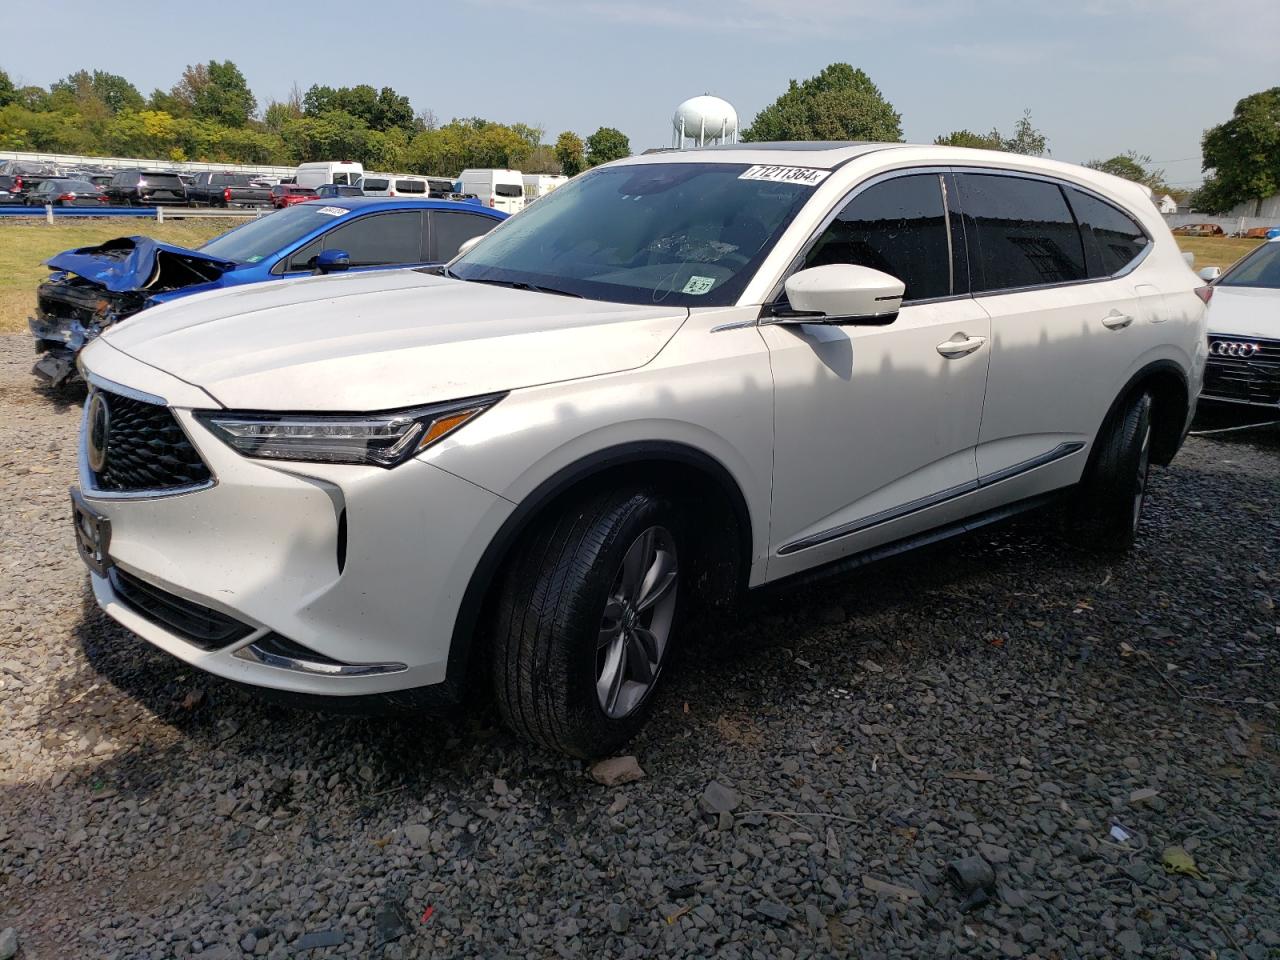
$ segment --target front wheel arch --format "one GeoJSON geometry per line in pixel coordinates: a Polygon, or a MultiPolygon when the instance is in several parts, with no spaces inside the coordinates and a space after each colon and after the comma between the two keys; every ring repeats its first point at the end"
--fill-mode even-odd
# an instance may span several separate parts
{"type": "Polygon", "coordinates": [[[541,516],[573,497],[580,497],[618,479],[624,470],[628,482],[634,483],[640,475],[685,497],[701,495],[711,509],[707,518],[716,517],[728,528],[726,536],[705,539],[706,553],[697,559],[699,593],[727,606],[746,590],[753,542],[751,520],[745,496],[730,471],[717,459],[693,446],[667,441],[641,441],[604,448],[557,471],[526,496],[494,535],[472,572],[455,619],[447,663],[447,681],[459,694],[475,665],[471,652],[500,574],[514,549],[541,516]]]}

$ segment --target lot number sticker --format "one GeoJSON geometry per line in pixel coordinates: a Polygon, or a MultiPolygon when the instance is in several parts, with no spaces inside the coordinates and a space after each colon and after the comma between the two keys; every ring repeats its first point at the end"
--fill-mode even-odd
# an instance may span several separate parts
{"type": "Polygon", "coordinates": [[[768,165],[753,165],[737,178],[744,180],[755,180],[786,183],[794,183],[810,186],[815,186],[831,174],[828,170],[790,166],[768,165]]]}
{"type": "Polygon", "coordinates": [[[319,213],[331,216],[341,216],[350,211],[343,208],[332,206],[324,206],[319,209],[319,213]]]}
{"type": "Polygon", "coordinates": [[[716,281],[713,277],[691,276],[682,290],[682,293],[694,295],[702,295],[710,291],[716,281]]]}

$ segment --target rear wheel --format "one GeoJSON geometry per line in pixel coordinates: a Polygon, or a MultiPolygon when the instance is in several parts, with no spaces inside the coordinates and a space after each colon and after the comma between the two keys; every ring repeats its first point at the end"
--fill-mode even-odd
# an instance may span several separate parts
{"type": "Polygon", "coordinates": [[[601,494],[569,505],[541,523],[520,545],[502,580],[492,640],[492,678],[498,707],[506,723],[518,734],[565,753],[587,758],[611,753],[632,737],[642,726],[671,649],[678,611],[680,518],[673,504],[654,490],[638,488],[601,494]]]}
{"type": "Polygon", "coordinates": [[[1134,542],[1144,505],[1149,472],[1152,434],[1152,396],[1144,391],[1128,399],[1102,428],[1088,471],[1077,492],[1070,518],[1070,537],[1084,548],[1108,552],[1119,552],[1128,549],[1134,542]]]}

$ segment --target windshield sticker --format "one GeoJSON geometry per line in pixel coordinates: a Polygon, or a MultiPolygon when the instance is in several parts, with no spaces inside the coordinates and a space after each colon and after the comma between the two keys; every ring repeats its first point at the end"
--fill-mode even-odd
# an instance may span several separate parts
{"type": "Polygon", "coordinates": [[[341,216],[350,211],[343,208],[332,206],[326,206],[319,208],[319,213],[331,216],[341,216]]]}
{"type": "Polygon", "coordinates": [[[263,259],[263,255],[255,255],[248,258],[247,263],[257,263],[263,259]]]}
{"type": "Polygon", "coordinates": [[[715,278],[699,276],[693,275],[688,281],[682,290],[682,293],[694,295],[703,295],[710,291],[716,281],[715,278]]]}
{"type": "Polygon", "coordinates": [[[795,183],[808,186],[815,186],[831,174],[828,170],[790,166],[768,165],[754,165],[739,176],[739,180],[755,180],[788,183],[795,183]]]}

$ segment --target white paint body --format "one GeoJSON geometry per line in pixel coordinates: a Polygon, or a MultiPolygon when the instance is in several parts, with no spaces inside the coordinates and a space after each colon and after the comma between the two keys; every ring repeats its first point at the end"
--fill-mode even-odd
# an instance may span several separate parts
{"type": "Polygon", "coordinates": [[[777,151],[744,148],[631,158],[619,163],[779,163],[830,169],[732,306],[691,308],[616,304],[466,283],[406,270],[307,278],[210,292],[157,307],[105,333],[81,354],[90,378],[163,398],[217,478],[212,488],[171,497],[111,497],[93,489],[82,466],[83,496],[112,522],[111,555],[123,570],[254,626],[256,632],[232,648],[208,654],[126,608],[103,577],[93,576],[95,593],[108,613],[145,638],[198,667],[244,682],[302,692],[351,695],[418,687],[444,680],[461,599],[482,555],[503,523],[540,485],[597,451],[646,440],[686,445],[719,462],[741,492],[750,519],[749,585],[760,585],[990,509],[1078,482],[1105,413],[1134,374],[1157,359],[1176,364],[1197,396],[1204,359],[1206,325],[1195,278],[1142,188],[1083,168],[1017,156],[935,147],[777,151]],[[894,171],[933,168],[1023,171],[1081,185],[1127,211],[1153,238],[1134,270],[1116,279],[907,305],[887,326],[780,325],[761,319],[761,306],[785,278],[798,251],[858,184],[894,171]],[[373,411],[492,393],[510,392],[487,412],[406,464],[390,468],[246,459],[216,439],[191,410],[373,411]],[[380,676],[329,677],[247,662],[233,654],[271,630],[338,661],[399,661],[407,670],[380,676]],[[1079,450],[1000,482],[976,484],[1065,444],[1079,450]],[[972,490],[885,522],[866,522],[878,514],[967,485],[972,490]],[[982,340],[981,348],[959,359],[942,356],[937,346],[956,337],[982,340]],[[350,530],[344,570],[334,564],[339,504],[350,530]],[[794,544],[843,526],[859,529],[800,550],[794,544]],[[1102,325],[1115,308],[1135,317],[1123,330],[1102,325]]]}
{"type": "Polygon", "coordinates": [[[526,204],[530,203],[548,194],[566,182],[568,178],[562,175],[528,174],[523,174],[522,179],[526,204]]]}
{"type": "Polygon", "coordinates": [[[347,184],[354,185],[363,175],[363,165],[354,161],[317,161],[300,164],[295,173],[295,183],[299,186],[313,188],[328,184],[347,184]]]}
{"type": "Polygon", "coordinates": [[[460,193],[477,195],[482,204],[511,214],[519,213],[526,206],[523,174],[517,170],[490,168],[467,168],[459,175],[460,193]]]}

